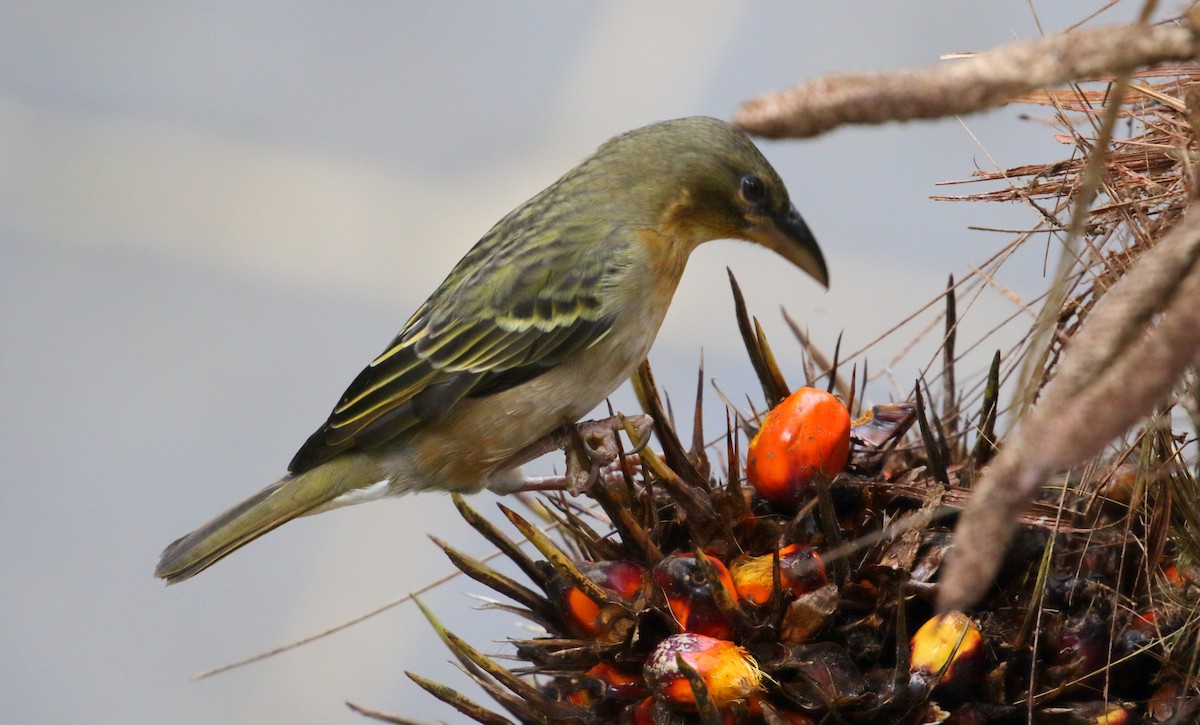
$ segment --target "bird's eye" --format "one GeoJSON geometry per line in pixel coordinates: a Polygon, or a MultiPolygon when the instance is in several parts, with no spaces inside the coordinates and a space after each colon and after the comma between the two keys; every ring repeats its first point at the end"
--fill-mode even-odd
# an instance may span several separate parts
{"type": "Polygon", "coordinates": [[[740,191],[743,198],[746,202],[752,205],[756,205],[760,204],[766,200],[767,194],[766,188],[763,182],[759,177],[752,175],[747,175],[742,177],[740,187],[740,191]]]}

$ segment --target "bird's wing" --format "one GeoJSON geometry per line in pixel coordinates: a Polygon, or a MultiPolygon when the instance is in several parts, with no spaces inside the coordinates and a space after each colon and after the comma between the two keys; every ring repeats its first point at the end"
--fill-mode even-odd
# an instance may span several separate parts
{"type": "Polygon", "coordinates": [[[462,398],[487,396],[513,387],[544,373],[575,352],[594,344],[608,332],[613,320],[602,312],[600,294],[609,261],[597,254],[582,254],[572,245],[553,243],[545,245],[498,245],[488,250],[482,243],[466,257],[428,301],[413,315],[391,345],[356,377],[322,427],[300,448],[288,468],[294,475],[304,472],[340,453],[350,450],[372,448],[441,418],[462,398]]]}

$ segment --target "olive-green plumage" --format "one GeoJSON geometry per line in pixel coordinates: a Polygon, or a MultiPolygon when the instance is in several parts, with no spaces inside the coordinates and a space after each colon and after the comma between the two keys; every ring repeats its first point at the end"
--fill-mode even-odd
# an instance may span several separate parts
{"type": "Polygon", "coordinates": [[[691,251],[702,242],[722,238],[743,238],[774,250],[826,285],[828,280],[823,257],[775,171],[746,136],[720,120],[696,116],[653,124],[612,138],[566,175],[502,219],[467,253],[385,350],[351,384],[327,420],[297,452],[284,478],[167,547],[155,573],[171,583],[190,577],[241,546],[293,518],[350,503],[421,489],[476,491],[486,486],[502,492],[516,487],[530,447],[561,426],[576,422],[625,380],[648,353],[691,251]]]}

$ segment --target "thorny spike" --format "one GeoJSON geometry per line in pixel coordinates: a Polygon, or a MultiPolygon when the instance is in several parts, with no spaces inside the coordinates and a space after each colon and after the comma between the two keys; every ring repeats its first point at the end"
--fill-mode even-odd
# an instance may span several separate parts
{"type": "Polygon", "coordinates": [[[1001,357],[998,349],[992,359],[985,385],[980,411],[980,422],[974,445],[963,469],[962,485],[969,488],[979,469],[988,463],[995,452],[995,425],[997,417],[1000,382],[999,375],[1001,357]]]}
{"type": "MultiPolygon", "coordinates": [[[[518,718],[522,723],[536,722],[536,713],[531,710],[530,704],[507,689],[486,673],[478,669],[466,672],[466,675],[507,711],[518,718]]],[[[455,645],[451,645],[452,650],[455,645]]]]}
{"type": "Polygon", "coordinates": [[[561,543],[567,555],[574,559],[581,559],[591,560],[609,558],[597,552],[597,547],[602,545],[601,538],[586,523],[570,512],[565,503],[564,497],[560,491],[557,495],[545,497],[542,508],[551,527],[556,528],[564,534],[564,539],[561,543]]]}
{"type": "Polygon", "coordinates": [[[526,576],[540,587],[544,587],[546,583],[546,576],[520,548],[517,544],[466,503],[462,494],[454,493],[451,497],[454,505],[464,520],[487,540],[503,552],[513,563],[517,565],[526,576]]]}
{"type": "Polygon", "coordinates": [[[530,667],[512,669],[516,674],[540,674],[550,671],[559,671],[572,668],[581,669],[595,664],[598,659],[611,658],[628,645],[624,640],[605,643],[600,643],[585,639],[538,638],[527,640],[507,640],[517,649],[516,658],[526,659],[534,665],[530,667]]]}
{"type": "Polygon", "coordinates": [[[463,668],[470,672],[477,674],[483,674],[476,665],[454,648],[447,636],[447,631],[444,626],[432,611],[424,605],[420,599],[414,596],[413,601],[434,630],[438,637],[443,643],[455,656],[463,668]]]}
{"type": "Polygon", "coordinates": [[[686,452],[675,430],[664,411],[656,382],[648,362],[644,361],[638,368],[633,380],[635,392],[643,409],[653,420],[655,433],[663,449],[663,456],[669,466],[687,481],[697,483],[705,480],[696,469],[686,452]]]}
{"type": "Polygon", "coordinates": [[[512,721],[485,708],[475,703],[451,688],[415,674],[409,671],[405,671],[405,675],[413,682],[436,698],[450,705],[464,715],[484,725],[515,725],[512,721]]]}
{"type": "Polygon", "coordinates": [[[479,675],[468,673],[468,677],[473,681],[500,705],[523,722],[535,722],[536,714],[530,711],[528,703],[513,694],[485,674],[479,675]]]}
{"type": "MultiPolygon", "coordinates": [[[[740,624],[744,622],[745,618],[737,602],[724,586],[714,585],[712,589],[713,597],[717,604],[719,610],[733,622],[740,624]]],[[[703,573],[706,579],[711,582],[720,582],[721,578],[716,567],[708,557],[706,553],[699,545],[693,544],[692,551],[697,566],[703,573]]]]}
{"type": "Polygon", "coordinates": [[[549,626],[558,620],[557,610],[541,595],[474,559],[458,551],[436,537],[430,536],[431,540],[440,548],[457,568],[469,577],[510,598],[529,609],[532,618],[545,626],[549,626]]]}
{"type": "Polygon", "coordinates": [[[947,438],[957,441],[958,425],[958,412],[955,370],[955,353],[958,322],[956,307],[956,289],[953,275],[950,274],[946,289],[945,332],[943,343],[943,393],[942,420],[946,427],[947,438]]]}
{"type": "Polygon", "coordinates": [[[693,433],[691,446],[688,455],[703,477],[708,478],[711,472],[706,452],[703,421],[704,360],[702,354],[699,366],[695,398],[695,409],[693,419],[693,433]]]}
{"type": "MultiPolygon", "coordinates": [[[[855,397],[857,393],[858,376],[857,363],[852,366],[852,372],[850,380],[850,386],[848,395],[845,401],[845,404],[853,420],[855,416],[855,397]]],[[[864,386],[865,388],[865,379],[864,386]]]]}
{"type": "Polygon", "coordinates": [[[781,371],[758,318],[754,316],[753,321],[757,346],[763,359],[765,368],[772,382],[776,394],[780,400],[787,397],[792,392],[781,371]]]}
{"type": "Polygon", "coordinates": [[[723,721],[719,711],[712,701],[705,683],[701,675],[687,663],[682,654],[676,653],[676,666],[687,680],[692,691],[698,713],[703,725],[723,725],[723,721]]]}
{"type": "Polygon", "coordinates": [[[545,696],[540,690],[484,655],[452,632],[446,631],[446,637],[455,649],[468,658],[494,680],[508,689],[525,703],[532,713],[541,713],[554,719],[581,718],[587,714],[586,710],[570,703],[556,701],[545,696]]]}
{"type": "MultiPolygon", "coordinates": [[[[821,474],[814,477],[814,483],[817,494],[816,501],[819,520],[822,532],[825,536],[827,549],[840,549],[842,545],[842,539],[836,510],[831,497],[829,488],[830,480],[821,474]]],[[[836,580],[844,581],[848,574],[848,565],[844,558],[839,557],[832,562],[836,580]]]]}
{"type": "MultiPolygon", "coordinates": [[[[646,518],[641,512],[645,509],[639,505],[642,496],[628,488],[618,489],[618,484],[607,483],[603,479],[591,488],[591,494],[601,506],[616,530],[622,544],[631,548],[635,558],[643,559],[653,565],[663,558],[662,553],[652,541],[646,528],[637,518],[646,518]],[[619,501],[617,497],[622,497],[625,501],[619,501]]],[[[648,491],[644,498],[651,498],[648,491]]]]}
{"type": "Polygon", "coordinates": [[[550,515],[559,522],[559,530],[565,535],[570,536],[577,546],[584,551],[586,558],[593,559],[610,559],[619,556],[620,545],[596,531],[575,511],[579,510],[560,492],[557,496],[550,498],[550,502],[559,513],[550,510],[550,515]]]}
{"type": "Polygon", "coordinates": [[[610,602],[610,597],[601,587],[579,571],[572,560],[568,557],[543,534],[517,513],[502,504],[497,503],[498,507],[509,520],[534,546],[558,572],[564,575],[590,599],[598,606],[603,607],[610,602]]]}
{"type": "Polygon", "coordinates": [[[782,401],[789,392],[785,390],[780,390],[770,370],[764,354],[759,344],[759,339],[752,326],[742,291],[731,270],[726,268],[734,298],[737,324],[745,347],[768,404],[772,407],[782,401]]]}
{"type": "Polygon", "coordinates": [[[927,411],[921,389],[922,387],[919,380],[914,388],[917,418],[931,473],[937,481],[945,485],[949,485],[949,478],[945,462],[941,457],[941,452],[933,436],[926,413],[927,411]]]}
{"type": "Polygon", "coordinates": [[[786,611],[782,594],[782,577],[779,551],[780,547],[775,545],[772,549],[772,590],[767,603],[775,612],[773,619],[776,623],[776,627],[782,631],[786,611]]]}
{"type": "Polygon", "coordinates": [[[712,505],[707,486],[703,489],[687,484],[651,450],[647,448],[641,454],[642,461],[658,478],[659,482],[682,510],[693,532],[707,542],[715,528],[719,523],[719,518],[712,505]]]}
{"type": "MultiPolygon", "coordinates": [[[[618,456],[618,460],[622,462],[620,469],[621,473],[621,479],[625,486],[625,490],[632,505],[637,502],[638,498],[636,487],[633,478],[633,474],[629,467],[625,462],[625,451],[619,435],[614,435],[614,442],[617,449],[618,456]]],[[[610,401],[606,401],[610,419],[617,416],[610,401]]],[[[647,440],[641,444],[641,448],[649,445],[649,441],[647,440]]],[[[644,465],[642,469],[644,472],[644,465]]]]}
{"type": "Polygon", "coordinates": [[[814,497],[798,510],[784,529],[775,544],[776,549],[781,548],[789,543],[793,541],[801,540],[802,536],[802,530],[809,516],[816,508],[820,502],[820,497],[814,497]]]}
{"type": "Polygon", "coordinates": [[[842,382],[839,377],[838,372],[840,361],[840,356],[843,333],[839,332],[835,345],[832,363],[828,371],[829,378],[826,390],[832,394],[836,388],[843,397],[846,397],[846,391],[842,382]]]}
{"type": "MultiPolygon", "coordinates": [[[[949,471],[949,463],[954,457],[943,422],[936,410],[930,409],[930,426],[934,434],[934,440],[939,449],[941,459],[949,471]]],[[[928,388],[926,386],[925,394],[930,395],[928,388]]]]}
{"type": "Polygon", "coordinates": [[[740,436],[731,419],[729,411],[726,407],[726,439],[727,471],[726,490],[728,494],[728,499],[733,505],[735,509],[733,513],[734,520],[742,520],[748,512],[746,501],[741,483],[742,477],[740,446],[740,436]]]}

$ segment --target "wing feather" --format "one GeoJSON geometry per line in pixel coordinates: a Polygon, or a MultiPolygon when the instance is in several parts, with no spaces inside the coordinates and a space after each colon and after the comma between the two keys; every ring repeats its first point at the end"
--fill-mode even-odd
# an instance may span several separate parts
{"type": "Polygon", "coordinates": [[[595,247],[580,248],[557,239],[542,245],[514,244],[495,237],[495,228],[459,265],[426,303],[421,306],[385,351],[355,378],[326,422],[300,448],[288,468],[294,474],[302,473],[345,451],[377,447],[443,417],[460,399],[486,397],[533,379],[606,335],[613,321],[603,310],[601,281],[617,259],[595,253],[595,247]],[[493,247],[488,255],[479,253],[484,245],[493,247]]]}

